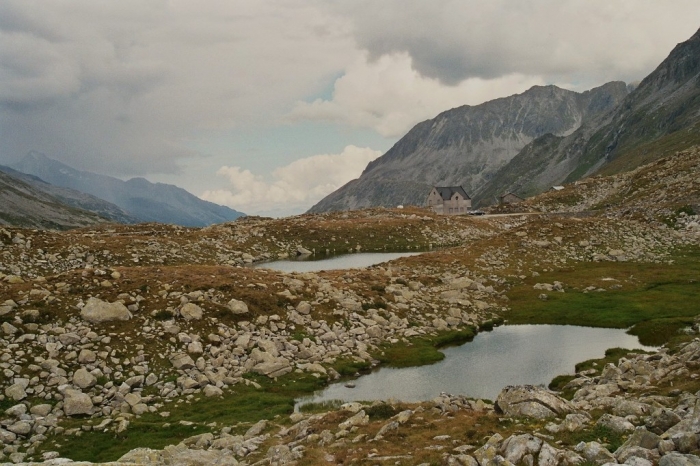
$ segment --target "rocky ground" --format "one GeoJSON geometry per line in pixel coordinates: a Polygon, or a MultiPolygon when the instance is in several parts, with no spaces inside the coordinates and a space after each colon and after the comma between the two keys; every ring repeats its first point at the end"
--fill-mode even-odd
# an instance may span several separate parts
{"type": "MultiPolygon", "coordinates": [[[[623,175],[577,184],[575,196],[552,193],[528,202],[541,214],[477,218],[435,216],[421,209],[373,210],[278,219],[250,218],[202,229],[157,225],[104,226],[60,232],[5,228],[0,231],[0,378],[0,440],[4,445],[0,458],[14,463],[42,459],[57,465],[60,447],[97,433],[122,438],[146,418],[156,429],[177,426],[201,430],[194,436],[182,434],[163,450],[133,450],[119,460],[124,464],[468,464],[571,464],[616,462],[634,464],[697,464],[697,437],[700,432],[700,410],[696,410],[699,341],[651,355],[630,355],[603,370],[582,373],[567,386],[571,401],[541,389],[517,387],[505,390],[495,403],[446,395],[424,404],[351,404],[323,413],[274,416],[258,423],[231,423],[231,419],[190,421],[177,414],[221,400],[234,402],[241,393],[269,391],[301,380],[322,383],[378,364],[388,347],[411,346],[414,339],[469,334],[486,323],[509,318],[509,291],[526,279],[589,262],[667,263],[675,250],[700,243],[698,208],[698,150],[691,150],[623,175]],[[254,263],[290,255],[392,250],[429,250],[433,252],[365,269],[289,274],[249,266],[254,263]],[[583,438],[592,428],[600,437],[583,438]],[[619,448],[602,434],[621,441],[619,448]],[[600,207],[593,215],[582,211],[600,207]]],[[[565,289],[565,282],[536,283],[540,300],[565,289]]],[[[591,283],[591,292],[601,288],[601,283],[591,283]]]]}

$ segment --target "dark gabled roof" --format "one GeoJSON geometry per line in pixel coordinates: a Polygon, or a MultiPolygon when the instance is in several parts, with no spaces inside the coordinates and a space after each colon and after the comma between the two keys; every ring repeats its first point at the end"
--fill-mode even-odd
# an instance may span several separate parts
{"type": "Polygon", "coordinates": [[[501,198],[505,198],[506,196],[511,195],[520,199],[523,199],[524,201],[524,198],[512,192],[507,192],[502,195],[501,194],[501,198]]]}
{"type": "Polygon", "coordinates": [[[464,197],[464,199],[471,199],[462,186],[442,187],[435,186],[434,189],[436,189],[444,201],[445,200],[449,200],[455,192],[458,193],[464,197]]]}

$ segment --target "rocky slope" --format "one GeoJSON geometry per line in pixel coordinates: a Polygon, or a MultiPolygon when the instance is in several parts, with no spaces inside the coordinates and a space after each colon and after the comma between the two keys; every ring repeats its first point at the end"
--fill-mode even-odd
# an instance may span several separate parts
{"type": "MultiPolygon", "coordinates": [[[[507,389],[495,403],[445,395],[422,405],[354,404],[322,414],[269,415],[255,403],[298,384],[319,383],[377,364],[387,348],[455,331],[466,332],[509,314],[508,289],[532,276],[599,263],[628,262],[636,276],[635,264],[653,264],[660,269],[676,250],[699,244],[700,217],[686,208],[670,224],[663,215],[696,202],[700,186],[686,171],[697,165],[700,150],[677,154],[638,171],[628,184],[621,178],[593,178],[585,193],[604,193],[609,202],[633,185],[650,197],[632,195],[597,216],[551,214],[477,218],[441,217],[420,209],[372,210],[277,219],[247,218],[202,229],[155,224],[103,226],[60,232],[7,228],[0,231],[0,439],[4,445],[0,459],[17,462],[110,447],[116,442],[160,442],[161,450],[133,449],[119,460],[124,464],[346,464],[363,461],[408,464],[571,464],[633,461],[637,464],[693,464],[686,454],[697,451],[698,342],[652,355],[631,355],[604,370],[582,371],[569,384],[572,400],[531,388],[507,389]],[[243,265],[297,253],[300,249],[342,251],[426,248],[430,245],[451,247],[365,269],[287,274],[243,265]],[[261,422],[243,422],[228,414],[247,402],[260,411],[261,422]],[[633,212],[655,199],[660,209],[643,218],[633,212]],[[619,449],[609,443],[618,428],[619,449]],[[168,443],[149,436],[163,431],[168,443]]],[[[624,280],[603,292],[629,292],[633,279],[625,268],[624,280]]],[[[541,199],[541,210],[555,210],[564,198],[541,199]]],[[[535,290],[547,289],[548,283],[537,283],[535,290]]],[[[589,279],[599,289],[599,276],[589,279]]]]}
{"type": "Polygon", "coordinates": [[[494,204],[500,195],[511,191],[523,197],[540,193],[552,186],[581,179],[594,173],[611,174],[629,170],[700,143],[700,30],[693,37],[675,47],[666,59],[628,95],[622,83],[610,83],[586,93],[589,111],[581,111],[580,104],[566,104],[565,91],[551,87],[533,89],[521,95],[498,100],[475,107],[462,107],[445,112],[434,119],[417,125],[386,154],[370,164],[360,178],[332,193],[312,208],[311,212],[351,209],[376,205],[421,204],[432,185],[463,185],[477,205],[494,204]],[[561,118],[561,124],[551,124],[557,118],[561,118]]]}
{"type": "Polygon", "coordinates": [[[596,172],[611,174],[632,169],[700,142],[700,34],[699,30],[693,37],[675,47],[666,59],[630,93],[615,110],[604,118],[585,123],[574,133],[565,137],[548,135],[532,142],[495,174],[492,181],[481,186],[475,192],[476,197],[488,201],[503,192],[514,192],[527,196],[541,192],[556,184],[574,181],[596,172]]]}
{"type": "Polygon", "coordinates": [[[65,197],[56,197],[46,190],[38,187],[36,183],[28,183],[0,171],[0,225],[22,226],[27,228],[60,229],[76,228],[109,221],[93,212],[68,205],[64,203],[65,197]]]}
{"type": "Polygon", "coordinates": [[[218,205],[198,198],[181,188],[163,183],[152,183],[142,178],[133,178],[125,182],[113,177],[80,171],[35,152],[30,152],[18,163],[11,167],[21,172],[36,176],[52,185],[73,189],[95,196],[118,206],[138,221],[167,223],[185,226],[202,226],[234,220],[243,214],[227,207],[218,205]]]}
{"type": "MultiPolygon", "coordinates": [[[[4,166],[0,166],[0,170],[6,174],[29,185],[34,189],[44,193],[58,200],[61,204],[93,213],[107,220],[117,223],[121,223],[128,224],[140,221],[117,206],[94,196],[75,190],[52,185],[37,177],[20,172],[4,166]]],[[[17,223],[15,226],[24,226],[17,223]]]]}
{"type": "Polygon", "coordinates": [[[383,156],[369,164],[359,179],[350,182],[315,205],[310,212],[352,209],[371,206],[394,206],[399,204],[422,205],[431,187],[435,185],[462,185],[470,194],[486,183],[526,145],[545,134],[564,136],[572,133],[587,121],[595,120],[616,106],[627,94],[627,86],[621,82],[612,82],[581,94],[551,86],[536,86],[522,94],[494,100],[477,106],[463,106],[444,112],[433,119],[418,124],[383,156]]]}

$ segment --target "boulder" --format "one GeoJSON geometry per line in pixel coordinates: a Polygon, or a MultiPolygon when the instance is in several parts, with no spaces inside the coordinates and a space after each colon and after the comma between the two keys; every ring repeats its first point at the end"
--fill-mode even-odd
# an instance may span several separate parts
{"type": "Polygon", "coordinates": [[[87,415],[92,414],[93,404],[90,396],[78,390],[66,389],[64,393],[64,403],[63,410],[67,416],[82,415],[87,415]]]}
{"type": "Polygon", "coordinates": [[[552,418],[569,413],[573,411],[571,404],[566,400],[547,390],[529,385],[521,386],[508,386],[503,389],[498,396],[494,407],[496,412],[504,414],[508,416],[525,416],[540,419],[552,418]]]}
{"type": "Polygon", "coordinates": [[[99,323],[113,321],[125,321],[131,319],[131,314],[126,307],[121,302],[109,303],[94,297],[90,297],[81,310],[80,314],[83,319],[91,323],[99,323]]]}
{"type": "Polygon", "coordinates": [[[81,369],[76,370],[73,376],[73,384],[82,389],[88,388],[94,386],[97,382],[96,377],[84,368],[79,368],[81,369]]]}
{"type": "Polygon", "coordinates": [[[194,360],[188,355],[184,353],[173,353],[169,359],[172,365],[177,369],[186,370],[195,367],[194,360]]]}
{"type": "Polygon", "coordinates": [[[596,425],[607,428],[616,433],[622,434],[623,433],[631,432],[635,430],[635,426],[624,418],[608,414],[603,414],[597,421],[596,425]]]}
{"type": "Polygon", "coordinates": [[[201,307],[193,303],[185,303],[180,309],[180,313],[181,317],[187,321],[198,320],[202,319],[203,315],[203,311],[201,307]]]}
{"type": "Polygon", "coordinates": [[[678,452],[672,452],[663,456],[659,461],[659,466],[700,466],[700,457],[695,455],[676,453],[678,452]]]}
{"type": "Polygon", "coordinates": [[[504,458],[514,464],[517,464],[521,462],[525,456],[530,455],[534,458],[539,452],[543,442],[542,440],[529,434],[524,434],[520,435],[514,435],[505,440],[500,448],[500,452],[504,458]]]}
{"type": "Polygon", "coordinates": [[[248,306],[243,301],[232,299],[227,303],[227,306],[232,313],[236,315],[243,315],[249,312],[248,306]]]}

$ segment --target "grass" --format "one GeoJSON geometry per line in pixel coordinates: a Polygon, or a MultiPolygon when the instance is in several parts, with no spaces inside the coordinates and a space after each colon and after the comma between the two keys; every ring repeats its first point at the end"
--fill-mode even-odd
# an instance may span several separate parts
{"type": "Polygon", "coordinates": [[[387,366],[396,368],[416,366],[430,364],[441,361],[446,356],[438,349],[447,346],[460,344],[469,341],[474,337],[475,333],[473,329],[458,331],[452,331],[444,332],[434,337],[419,337],[411,339],[409,342],[399,342],[395,344],[382,344],[380,353],[374,355],[374,357],[387,366]]]}
{"type": "MultiPolygon", "coordinates": [[[[259,389],[242,384],[236,385],[230,393],[223,397],[206,398],[202,395],[196,402],[167,405],[163,410],[171,413],[166,419],[157,414],[149,413],[137,418],[132,419],[128,429],[119,435],[112,432],[84,432],[79,436],[53,437],[61,445],[55,448],[61,455],[79,461],[103,462],[115,460],[134,448],[143,447],[158,449],[178,442],[188,437],[220,429],[225,426],[238,427],[239,433],[244,432],[250,424],[262,419],[272,419],[278,416],[286,416],[292,413],[296,397],[310,393],[322,387],[325,381],[306,374],[295,374],[274,382],[262,377],[252,376],[263,387],[259,389]],[[178,423],[185,420],[196,423],[188,427],[178,423]],[[217,427],[209,427],[205,424],[217,423],[217,427]]],[[[84,420],[74,427],[85,424],[84,420]]]]}
{"type": "Polygon", "coordinates": [[[510,324],[555,324],[615,328],[631,328],[630,333],[638,336],[643,345],[661,345],[673,339],[680,329],[693,323],[694,317],[700,313],[697,303],[700,299],[700,249],[694,248],[675,255],[673,264],[628,263],[624,262],[584,263],[576,268],[543,275],[535,280],[541,282],[557,280],[564,282],[568,287],[565,293],[550,293],[547,302],[536,299],[540,291],[532,289],[535,279],[530,279],[512,289],[508,296],[511,300],[512,311],[507,315],[510,324]],[[611,277],[620,288],[607,290],[603,292],[583,292],[587,286],[606,286],[601,277],[611,277]]]}

